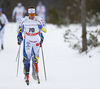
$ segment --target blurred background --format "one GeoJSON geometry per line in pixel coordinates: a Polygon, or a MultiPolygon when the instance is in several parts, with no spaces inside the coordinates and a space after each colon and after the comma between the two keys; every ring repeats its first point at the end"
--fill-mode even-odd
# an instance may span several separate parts
{"type": "MultiPolygon", "coordinates": [[[[47,23],[51,23],[60,25],[61,24],[66,24],[64,25],[74,23],[80,23],[81,21],[81,0],[41,0],[43,4],[46,8],[46,21],[47,23]]],[[[100,23],[100,0],[86,0],[86,19],[87,23],[89,23],[91,25],[96,25],[100,23]]],[[[0,6],[3,10],[3,13],[5,13],[9,21],[11,22],[12,20],[11,15],[12,17],[12,12],[15,6],[17,6],[17,3],[20,3],[18,2],[22,3],[23,7],[24,6],[27,10],[29,6],[34,5],[36,7],[37,5],[39,0],[27,0],[29,1],[21,0],[0,0],[0,6]]],[[[27,13],[26,14],[27,16],[27,13]]]]}
{"type": "MultiPolygon", "coordinates": [[[[40,85],[36,84],[35,81],[30,78],[31,79],[30,84],[32,85],[28,87],[28,89],[96,89],[100,89],[100,0],[41,0],[43,4],[46,8],[46,22],[47,34],[43,33],[45,38],[44,42],[43,43],[44,56],[46,65],[47,77],[48,82],[44,80],[44,76],[42,64],[42,53],[40,48],[40,56],[39,65],[40,71],[39,69],[41,83],[40,85]]],[[[18,46],[17,43],[17,35],[18,33],[17,28],[17,24],[12,19],[12,14],[13,10],[17,5],[18,3],[22,3],[22,4],[25,8],[27,10],[29,6],[37,6],[40,0],[0,0],[0,8],[2,8],[4,13],[7,17],[10,23],[5,27],[6,30],[4,39],[4,51],[0,50],[0,57],[1,61],[0,68],[0,89],[27,89],[26,85],[24,81],[23,70],[23,65],[22,61],[23,57],[22,46],[18,46]],[[19,77],[16,77],[16,71],[19,60],[15,62],[15,58],[19,58],[20,55],[19,72],[19,77]],[[18,51],[20,47],[22,51],[18,51]]],[[[29,14],[25,13],[24,16],[28,15],[29,14]]]]}

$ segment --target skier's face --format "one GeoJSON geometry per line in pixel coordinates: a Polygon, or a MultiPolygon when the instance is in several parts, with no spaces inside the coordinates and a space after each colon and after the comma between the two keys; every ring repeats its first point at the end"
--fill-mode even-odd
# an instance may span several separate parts
{"type": "Polygon", "coordinates": [[[29,16],[29,18],[33,20],[35,15],[34,13],[30,13],[29,16]]]}

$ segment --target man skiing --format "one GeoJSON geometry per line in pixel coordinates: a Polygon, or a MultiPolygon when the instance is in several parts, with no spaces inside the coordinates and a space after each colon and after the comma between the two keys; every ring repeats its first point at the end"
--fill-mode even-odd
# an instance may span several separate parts
{"type": "Polygon", "coordinates": [[[19,46],[20,45],[22,41],[22,39],[23,41],[23,58],[24,68],[24,72],[26,80],[26,83],[29,84],[29,77],[30,63],[31,58],[32,60],[32,64],[33,68],[32,66],[33,69],[32,74],[33,78],[38,80],[39,82],[38,75],[38,68],[39,52],[39,45],[41,48],[43,41],[44,37],[43,36],[42,31],[45,32],[46,32],[46,29],[43,21],[41,17],[37,16],[35,16],[35,10],[34,6],[31,6],[30,8],[29,6],[28,13],[30,15],[22,19],[21,20],[19,28],[19,32],[17,37],[18,41],[19,46]],[[24,33],[24,41],[23,39],[22,34],[23,31],[24,33]]]}
{"type": "Polygon", "coordinates": [[[16,7],[14,9],[12,13],[12,19],[14,22],[14,16],[16,16],[17,27],[17,31],[19,27],[19,23],[22,18],[23,18],[25,13],[27,12],[24,6],[22,6],[22,3],[18,3],[16,7]]]}
{"type": "Polygon", "coordinates": [[[45,19],[46,9],[44,5],[43,5],[41,1],[39,1],[37,6],[36,9],[36,14],[41,17],[44,21],[45,24],[45,19]]]}
{"type": "Polygon", "coordinates": [[[5,26],[8,22],[8,20],[5,14],[2,13],[2,8],[0,8],[0,34],[1,44],[1,48],[3,51],[4,47],[4,36],[5,26]]]}

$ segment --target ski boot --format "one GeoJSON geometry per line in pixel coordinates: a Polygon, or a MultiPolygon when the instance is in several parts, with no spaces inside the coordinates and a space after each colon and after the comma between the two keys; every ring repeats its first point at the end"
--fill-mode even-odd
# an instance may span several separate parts
{"type": "Polygon", "coordinates": [[[26,74],[26,84],[29,85],[29,74],[26,74]]]}

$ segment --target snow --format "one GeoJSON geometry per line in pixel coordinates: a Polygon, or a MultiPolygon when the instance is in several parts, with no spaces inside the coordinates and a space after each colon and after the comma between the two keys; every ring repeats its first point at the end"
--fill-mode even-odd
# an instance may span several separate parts
{"type": "MultiPolygon", "coordinates": [[[[2,52],[0,49],[0,61],[1,59],[0,66],[0,89],[100,89],[100,47],[94,48],[87,54],[84,53],[80,54],[79,53],[77,50],[72,50],[74,49],[70,48],[68,43],[66,42],[64,42],[64,38],[63,36],[66,30],[70,28],[72,31],[77,28],[79,31],[80,32],[76,34],[80,37],[81,35],[81,29],[80,25],[74,25],[57,27],[56,25],[51,24],[47,24],[47,33],[44,33],[45,41],[44,39],[43,47],[44,57],[46,70],[47,80],[46,82],[45,79],[43,65],[43,61],[42,57],[41,48],[40,51],[39,68],[40,84],[37,83],[37,81],[33,80],[31,74],[31,68],[30,71],[30,84],[31,85],[27,86],[24,79],[23,68],[23,61],[22,63],[23,57],[22,53],[23,54],[22,50],[23,48],[21,44],[21,48],[20,55],[19,66],[18,77],[16,77],[17,69],[17,65],[18,61],[16,61],[16,58],[19,47],[17,44],[17,29],[16,31],[17,26],[16,23],[10,23],[7,25],[6,26],[4,38],[4,49],[2,52]]],[[[86,29],[99,29],[99,26],[95,27],[89,27],[86,29]]]]}

